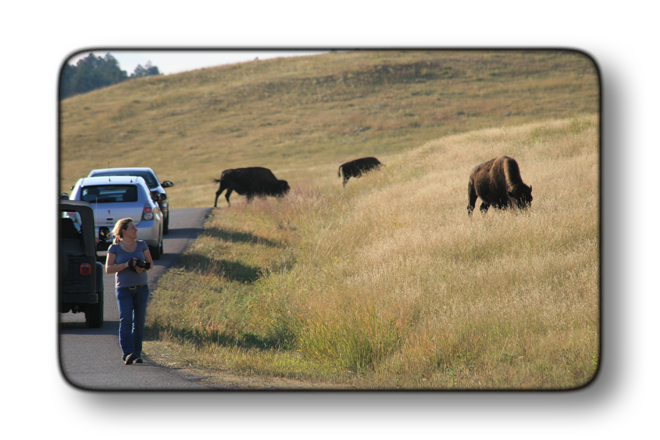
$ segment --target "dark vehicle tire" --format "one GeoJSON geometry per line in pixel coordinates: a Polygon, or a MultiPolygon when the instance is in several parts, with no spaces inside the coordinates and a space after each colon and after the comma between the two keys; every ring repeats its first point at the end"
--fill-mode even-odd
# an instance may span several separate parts
{"type": "Polygon", "coordinates": [[[163,242],[164,241],[162,235],[161,235],[160,239],[159,244],[157,247],[153,247],[149,246],[149,250],[152,257],[153,261],[160,259],[161,256],[163,252],[164,247],[163,242]]]}
{"type": "Polygon", "coordinates": [[[103,325],[103,307],[104,295],[102,290],[101,292],[97,292],[99,297],[99,302],[96,304],[91,304],[87,305],[85,312],[85,323],[88,328],[101,328],[103,325]]]}
{"type": "Polygon", "coordinates": [[[168,213],[165,219],[163,231],[164,236],[165,235],[169,233],[169,213],[168,213]]]}
{"type": "Polygon", "coordinates": [[[87,327],[92,328],[100,328],[103,326],[104,318],[104,291],[103,278],[104,268],[101,263],[97,262],[96,267],[96,273],[97,277],[96,286],[96,292],[98,295],[98,303],[94,304],[88,304],[85,309],[85,322],[87,327]]]}

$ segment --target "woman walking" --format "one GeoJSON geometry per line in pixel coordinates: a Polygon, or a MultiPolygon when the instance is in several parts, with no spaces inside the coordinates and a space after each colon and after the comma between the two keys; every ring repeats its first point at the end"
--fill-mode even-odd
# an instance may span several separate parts
{"type": "Polygon", "coordinates": [[[106,262],[106,274],[115,273],[116,294],[120,316],[119,341],[123,354],[123,359],[126,365],[143,362],[141,356],[147,305],[149,293],[147,272],[153,263],[146,241],[137,240],[137,229],[131,218],[125,218],[118,221],[113,230],[115,237],[113,244],[109,247],[106,262]]]}

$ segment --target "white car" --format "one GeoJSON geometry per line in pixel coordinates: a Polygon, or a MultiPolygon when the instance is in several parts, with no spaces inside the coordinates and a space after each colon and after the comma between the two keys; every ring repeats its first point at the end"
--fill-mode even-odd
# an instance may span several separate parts
{"type": "Polygon", "coordinates": [[[90,203],[94,211],[94,215],[96,234],[102,241],[99,245],[99,250],[106,250],[114,238],[111,232],[117,221],[123,218],[131,218],[138,230],[137,238],[144,241],[148,244],[152,258],[155,260],[159,258],[163,252],[163,229],[164,223],[163,216],[158,204],[152,199],[150,190],[143,178],[138,176],[108,176],[106,177],[88,177],[79,179],[73,188],[69,199],[86,201],[90,203]]]}
{"type": "Polygon", "coordinates": [[[97,169],[93,170],[89,173],[89,177],[102,176],[139,176],[145,179],[145,181],[151,192],[153,199],[157,202],[164,217],[164,224],[163,231],[166,236],[169,231],[169,202],[167,194],[164,188],[168,188],[175,185],[170,181],[164,181],[161,183],[152,169],[147,167],[127,167],[123,168],[117,168],[97,169]]]}

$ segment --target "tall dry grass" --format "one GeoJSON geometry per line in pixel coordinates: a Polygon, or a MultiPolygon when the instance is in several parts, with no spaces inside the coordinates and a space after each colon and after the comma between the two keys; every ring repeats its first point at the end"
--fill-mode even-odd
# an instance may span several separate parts
{"type": "Polygon", "coordinates": [[[184,258],[184,268],[161,279],[150,314],[150,332],[156,339],[196,348],[195,362],[208,368],[227,368],[247,374],[330,381],[361,388],[506,389],[568,389],[587,384],[597,370],[599,355],[599,137],[597,116],[584,116],[445,136],[411,151],[384,158],[385,168],[350,182],[344,190],[338,181],[321,180],[298,186],[283,200],[258,200],[250,206],[241,201],[228,209],[216,210],[205,235],[184,258]],[[527,212],[490,210],[486,215],[467,216],[467,179],[473,166],[504,153],[518,160],[524,182],[533,186],[534,206],[527,212]]]}

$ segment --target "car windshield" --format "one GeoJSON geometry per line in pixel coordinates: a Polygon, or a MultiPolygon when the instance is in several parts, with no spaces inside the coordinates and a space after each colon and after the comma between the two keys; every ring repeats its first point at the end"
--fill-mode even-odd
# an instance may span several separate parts
{"type": "Polygon", "coordinates": [[[90,203],[105,203],[128,202],[138,202],[138,193],[136,185],[100,185],[98,186],[88,186],[82,188],[81,199],[90,203]]]}
{"type": "Polygon", "coordinates": [[[94,173],[93,177],[102,176],[138,176],[143,178],[146,182],[149,188],[152,189],[158,187],[159,183],[153,174],[148,172],[132,171],[127,171],[123,172],[117,171],[115,172],[110,172],[94,173]]]}

